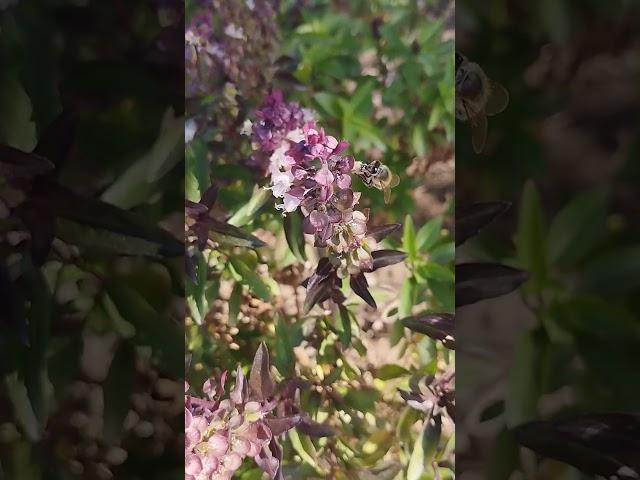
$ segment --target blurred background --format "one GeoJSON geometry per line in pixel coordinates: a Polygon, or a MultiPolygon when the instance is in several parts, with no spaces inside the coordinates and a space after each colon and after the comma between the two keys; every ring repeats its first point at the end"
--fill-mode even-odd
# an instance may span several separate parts
{"type": "MultiPolygon", "coordinates": [[[[456,204],[493,200],[511,201],[512,208],[456,253],[457,260],[498,260],[529,272],[529,281],[515,294],[460,309],[457,313],[458,357],[457,407],[462,416],[457,425],[457,467],[461,479],[568,479],[591,478],[564,464],[521,448],[510,429],[535,419],[552,419],[596,412],[637,412],[640,406],[640,389],[629,368],[638,361],[640,306],[638,300],[640,257],[638,131],[640,124],[640,34],[637,2],[559,1],[530,2],[498,0],[483,4],[462,0],[456,4],[456,48],[482,67],[488,76],[506,87],[511,99],[505,112],[490,118],[485,152],[474,154],[468,124],[456,124],[456,204]]],[[[591,445],[572,462],[588,471],[587,463],[603,451],[591,445]]]]}
{"type": "Polygon", "coordinates": [[[183,350],[184,282],[182,234],[183,202],[184,63],[181,45],[184,25],[182,1],[0,1],[0,142],[2,149],[0,244],[1,257],[0,368],[0,478],[40,479],[183,478],[183,350]],[[48,167],[43,171],[18,170],[30,159],[48,167]]]}

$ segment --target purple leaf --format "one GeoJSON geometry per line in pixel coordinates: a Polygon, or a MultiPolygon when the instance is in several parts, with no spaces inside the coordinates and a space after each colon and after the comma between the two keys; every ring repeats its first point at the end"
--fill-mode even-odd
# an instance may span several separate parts
{"type": "Polygon", "coordinates": [[[332,272],[334,268],[330,261],[328,257],[324,257],[319,260],[318,265],[314,274],[305,282],[303,284],[308,290],[312,289],[318,284],[325,280],[332,272]]]}
{"type": "Polygon", "coordinates": [[[0,145],[0,176],[10,178],[27,178],[48,173],[54,171],[55,167],[48,159],[39,155],[31,153],[27,153],[6,145],[0,145]]]}
{"type": "Polygon", "coordinates": [[[368,289],[368,283],[363,273],[358,273],[360,274],[350,276],[350,285],[353,291],[360,297],[369,305],[373,308],[377,309],[376,303],[368,289]]]}
{"type": "Polygon", "coordinates": [[[332,290],[332,283],[325,280],[320,283],[315,284],[311,287],[307,286],[307,293],[304,304],[304,310],[305,314],[309,312],[313,307],[313,306],[330,298],[332,290]]]}
{"type": "Polygon", "coordinates": [[[203,194],[200,203],[205,206],[206,206],[209,211],[215,203],[217,199],[218,191],[219,190],[217,185],[211,185],[203,194]]]}
{"type": "Polygon", "coordinates": [[[634,479],[640,476],[640,416],[634,414],[616,413],[595,413],[575,417],[561,418],[544,421],[536,421],[519,425],[514,431],[517,442],[544,456],[567,463],[591,475],[597,475],[607,478],[634,479]]]}
{"type": "Polygon", "coordinates": [[[389,235],[400,229],[402,225],[397,223],[395,224],[389,224],[377,226],[370,227],[366,235],[378,241],[381,241],[389,235]]]}
{"type": "Polygon", "coordinates": [[[185,272],[187,276],[194,284],[197,283],[197,277],[194,262],[193,264],[193,259],[189,252],[185,252],[185,272]]]}
{"type": "Polygon", "coordinates": [[[327,425],[316,422],[309,418],[308,416],[304,416],[296,427],[301,432],[312,437],[330,437],[336,434],[334,429],[327,425]]]}
{"type": "Polygon", "coordinates": [[[272,438],[268,446],[263,447],[259,454],[254,459],[257,465],[273,479],[276,480],[283,480],[281,469],[282,455],[282,450],[274,437],[272,438]]]}
{"type": "Polygon", "coordinates": [[[380,250],[372,252],[373,264],[372,271],[388,266],[402,262],[407,257],[406,253],[400,251],[394,250],[380,250]]]}
{"type": "Polygon", "coordinates": [[[265,422],[271,431],[274,436],[278,436],[286,432],[300,423],[301,419],[301,415],[291,415],[291,416],[271,418],[265,418],[265,422]]]}
{"type": "Polygon", "coordinates": [[[58,170],[63,166],[69,157],[74,143],[77,126],[77,118],[69,111],[65,111],[56,118],[42,133],[35,149],[34,153],[47,158],[55,165],[58,170]]]}
{"type": "Polygon", "coordinates": [[[454,336],[455,328],[454,315],[449,313],[428,313],[426,314],[405,318],[400,321],[403,325],[411,330],[424,334],[434,339],[442,341],[449,348],[454,349],[455,343],[454,336]]]}
{"type": "Polygon", "coordinates": [[[251,391],[251,397],[260,401],[266,400],[272,397],[274,389],[274,385],[270,372],[270,362],[268,349],[263,341],[260,345],[254,357],[254,358],[249,378],[249,384],[251,391]]]}
{"type": "Polygon", "coordinates": [[[242,246],[254,248],[259,248],[266,245],[263,241],[237,227],[227,223],[223,223],[211,218],[202,221],[202,224],[207,226],[212,231],[230,238],[232,242],[238,246],[242,246]]]}
{"type": "Polygon", "coordinates": [[[483,203],[477,203],[469,206],[456,212],[455,229],[455,245],[459,246],[478,233],[480,229],[487,225],[499,215],[503,213],[510,208],[511,204],[508,202],[485,202],[483,203]]]}
{"type": "Polygon", "coordinates": [[[20,208],[18,212],[21,219],[29,230],[31,237],[31,241],[30,245],[33,264],[38,267],[44,264],[51,249],[52,243],[54,239],[56,230],[56,218],[46,202],[41,200],[35,199],[24,203],[20,208]]]}
{"type": "Polygon", "coordinates": [[[458,307],[468,305],[483,300],[507,294],[515,290],[527,280],[527,273],[504,265],[487,263],[468,263],[455,265],[455,283],[456,305],[458,307]]]}

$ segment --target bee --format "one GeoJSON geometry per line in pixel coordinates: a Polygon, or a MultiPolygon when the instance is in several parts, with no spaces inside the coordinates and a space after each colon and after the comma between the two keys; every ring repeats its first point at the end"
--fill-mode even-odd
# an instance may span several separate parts
{"type": "Polygon", "coordinates": [[[491,80],[477,63],[471,62],[462,54],[455,52],[455,91],[456,95],[455,106],[455,112],[456,118],[462,121],[467,121],[471,124],[473,149],[476,153],[480,153],[484,147],[487,134],[487,117],[500,113],[506,108],[509,102],[509,95],[507,90],[501,85],[491,80]]]}
{"type": "Polygon", "coordinates": [[[356,162],[354,171],[363,181],[367,186],[371,186],[380,190],[383,191],[385,204],[389,204],[391,189],[399,184],[400,178],[386,166],[376,159],[375,161],[368,163],[356,162]]]}

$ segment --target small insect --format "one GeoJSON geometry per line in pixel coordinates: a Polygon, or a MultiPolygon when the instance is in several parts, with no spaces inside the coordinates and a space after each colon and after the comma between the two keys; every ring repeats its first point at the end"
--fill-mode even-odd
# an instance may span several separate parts
{"type": "Polygon", "coordinates": [[[398,176],[394,173],[385,165],[376,159],[375,161],[368,163],[356,162],[355,168],[354,172],[360,177],[367,186],[373,186],[373,187],[383,191],[385,204],[388,204],[390,199],[390,192],[392,188],[398,185],[400,180],[398,176]]]}
{"type": "Polygon", "coordinates": [[[491,80],[477,63],[471,62],[462,54],[456,51],[455,56],[456,75],[455,80],[455,90],[456,94],[455,109],[456,118],[464,122],[469,121],[472,131],[472,140],[474,151],[479,154],[484,149],[487,133],[487,117],[500,113],[505,109],[509,102],[509,95],[507,90],[501,85],[491,80]]]}

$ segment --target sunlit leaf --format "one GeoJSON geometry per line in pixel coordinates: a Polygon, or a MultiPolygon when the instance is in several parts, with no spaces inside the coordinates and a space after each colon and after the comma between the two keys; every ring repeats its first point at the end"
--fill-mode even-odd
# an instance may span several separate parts
{"type": "Polygon", "coordinates": [[[417,249],[420,251],[428,251],[433,247],[440,237],[443,219],[440,215],[431,219],[419,229],[416,235],[416,239],[417,249]]]}
{"type": "Polygon", "coordinates": [[[267,284],[262,280],[258,274],[239,258],[236,256],[232,256],[229,260],[232,267],[235,271],[246,283],[253,294],[262,299],[268,302],[271,298],[271,291],[267,284]]]}

